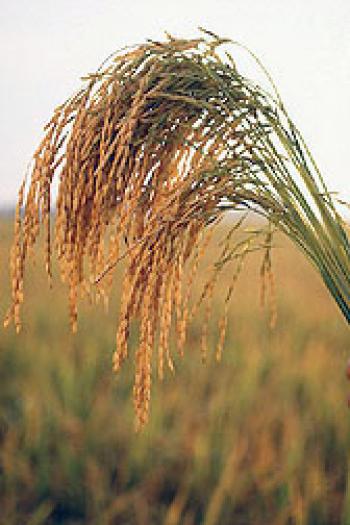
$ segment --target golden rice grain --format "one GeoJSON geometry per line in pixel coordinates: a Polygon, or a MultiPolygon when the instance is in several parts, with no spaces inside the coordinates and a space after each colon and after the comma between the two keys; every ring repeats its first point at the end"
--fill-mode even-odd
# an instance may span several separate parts
{"type": "Polygon", "coordinates": [[[203,303],[205,308],[201,344],[202,360],[207,358],[208,324],[215,284],[223,267],[232,264],[232,281],[224,303],[224,312],[220,320],[216,357],[220,360],[227,326],[227,311],[235,283],[247,254],[257,249],[265,249],[261,272],[262,290],[261,301],[265,302],[266,288],[270,288],[271,326],[275,323],[276,311],[271,259],[272,234],[277,227],[288,235],[315,264],[346,318],[350,319],[349,298],[349,242],[323,181],[299,133],[288,117],[278,95],[274,98],[240,75],[232,61],[220,58],[217,48],[227,41],[209,34],[209,39],[183,40],[170,37],[164,42],[150,42],[123,53],[117,53],[95,73],[86,77],[84,87],[57,109],[45,128],[45,136],[34,154],[30,186],[21,185],[15,219],[14,240],[11,254],[12,302],[4,322],[14,321],[17,332],[21,328],[20,309],[24,297],[23,284],[25,263],[43,227],[45,239],[45,266],[50,281],[52,277],[52,254],[57,254],[62,279],[69,287],[69,317],[73,331],[77,330],[78,298],[82,295],[108,302],[114,267],[122,259],[126,262],[113,367],[117,372],[129,354],[128,343],[132,320],[138,320],[140,336],[135,356],[134,404],[139,428],[148,421],[152,375],[152,357],[156,345],[158,374],[163,379],[165,362],[172,372],[174,365],[170,343],[174,316],[178,352],[183,355],[188,324],[203,303]],[[267,218],[269,225],[264,243],[260,242],[262,231],[249,233],[232,244],[233,233],[244,221],[240,218],[227,236],[217,262],[213,266],[199,299],[191,305],[191,289],[201,261],[219,220],[227,209],[239,211],[252,210],[267,218]],[[318,212],[314,212],[290,175],[286,155],[308,188],[318,212]],[[54,231],[51,232],[51,184],[56,173],[59,177],[54,231]],[[284,153],[278,152],[277,140],[284,153]]]}

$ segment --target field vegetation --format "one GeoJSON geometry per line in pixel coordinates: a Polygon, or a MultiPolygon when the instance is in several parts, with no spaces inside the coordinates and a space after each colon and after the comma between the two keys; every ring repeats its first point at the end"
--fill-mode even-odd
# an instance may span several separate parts
{"type": "MultiPolygon", "coordinates": [[[[277,321],[274,330],[269,327],[270,310],[260,306],[260,272],[262,254],[251,254],[235,289],[229,313],[226,340],[221,362],[215,360],[219,321],[224,297],[230,281],[230,267],[223,273],[216,288],[208,330],[208,351],[205,365],[201,359],[201,334],[204,316],[198,315],[190,325],[184,358],[174,353],[176,374],[166,370],[162,383],[154,377],[149,423],[138,434],[134,430],[134,411],[130,396],[135,374],[133,359],[128,359],[117,377],[111,369],[121,289],[121,267],[117,270],[109,311],[81,304],[77,334],[72,336],[67,321],[69,316],[66,291],[56,278],[50,291],[42,267],[45,243],[40,242],[34,261],[29,261],[24,290],[28,298],[23,307],[23,329],[18,336],[13,327],[0,331],[0,525],[80,524],[95,525],[198,525],[230,524],[241,525],[326,525],[350,523],[350,496],[348,490],[348,457],[350,434],[345,367],[350,348],[349,329],[317,273],[284,237],[276,236],[273,257],[276,286],[277,321]]],[[[0,313],[3,318],[10,301],[8,256],[12,235],[12,225],[4,219],[0,223],[0,276],[1,282],[0,313]]],[[[208,249],[193,290],[194,294],[199,293],[206,278],[206,262],[215,259],[217,248],[215,238],[208,249]]],[[[134,323],[130,338],[131,351],[138,345],[138,325],[134,323]]]]}

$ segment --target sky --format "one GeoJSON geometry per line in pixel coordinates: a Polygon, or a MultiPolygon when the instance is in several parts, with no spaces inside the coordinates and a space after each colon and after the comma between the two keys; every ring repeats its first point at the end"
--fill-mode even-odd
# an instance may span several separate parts
{"type": "MultiPolygon", "coordinates": [[[[163,39],[165,30],[177,37],[195,37],[199,35],[198,26],[202,26],[220,35],[244,43],[257,54],[274,78],[290,115],[301,131],[317,162],[331,191],[336,191],[350,201],[349,167],[350,141],[350,0],[344,0],[233,0],[172,0],[121,0],[17,0],[12,2],[0,0],[0,177],[1,181],[0,206],[12,206],[16,200],[18,189],[30,159],[43,134],[42,130],[55,108],[80,86],[80,77],[95,70],[110,53],[126,45],[141,43],[148,38],[156,40],[163,39]]],[[[244,52],[233,49],[237,64],[243,73],[259,81],[256,67],[244,52]]]]}

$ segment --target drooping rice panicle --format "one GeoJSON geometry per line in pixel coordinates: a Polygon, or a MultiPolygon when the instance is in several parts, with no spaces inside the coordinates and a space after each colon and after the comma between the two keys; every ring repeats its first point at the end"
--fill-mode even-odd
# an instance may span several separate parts
{"type": "MultiPolygon", "coordinates": [[[[216,281],[222,268],[232,263],[233,280],[224,303],[216,355],[220,359],[227,323],[227,307],[237,277],[247,254],[258,249],[264,250],[262,269],[263,297],[267,283],[274,289],[270,257],[273,231],[279,230],[286,234],[315,266],[346,319],[350,323],[350,246],[348,234],[314,160],[300,133],[290,118],[275,88],[269,93],[239,73],[231,55],[219,50],[230,42],[207,32],[202,38],[192,40],[176,39],[170,36],[163,42],[149,42],[112,55],[96,73],[86,76],[82,89],[56,109],[45,129],[45,135],[34,155],[31,180],[27,188],[21,188],[15,223],[15,235],[11,260],[13,302],[6,318],[6,325],[13,319],[19,331],[25,262],[38,237],[41,225],[45,232],[46,270],[51,279],[51,255],[57,254],[62,278],[69,286],[69,312],[73,331],[77,326],[77,302],[80,295],[108,299],[114,267],[122,258],[126,264],[113,366],[117,372],[128,355],[128,339],[132,319],[140,319],[140,337],[136,357],[134,400],[138,423],[141,427],[148,420],[152,372],[152,353],[157,348],[158,374],[162,379],[165,365],[174,370],[170,344],[172,320],[175,316],[179,351],[182,356],[188,323],[203,302],[205,309],[205,320],[209,320],[211,299],[216,281]],[[190,289],[207,242],[223,214],[229,211],[253,211],[267,219],[268,227],[248,234],[235,243],[232,233],[242,225],[241,217],[229,234],[198,303],[190,306],[190,289]],[[51,234],[51,186],[55,176],[59,177],[53,238],[51,234]]],[[[204,321],[202,339],[202,358],[206,356],[207,325],[204,321]]],[[[271,299],[271,324],[275,322],[274,303],[271,299]]]]}

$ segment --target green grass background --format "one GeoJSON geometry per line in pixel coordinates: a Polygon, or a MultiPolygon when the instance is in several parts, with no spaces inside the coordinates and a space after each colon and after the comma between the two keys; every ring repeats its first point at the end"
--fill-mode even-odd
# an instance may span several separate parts
{"type": "MultiPolygon", "coordinates": [[[[119,273],[109,311],[81,304],[78,335],[74,336],[69,332],[67,301],[64,288],[57,279],[52,290],[47,288],[40,251],[29,267],[25,283],[24,328],[19,336],[12,329],[0,329],[0,525],[80,524],[165,525],[230,524],[241,525],[308,524],[317,525],[350,524],[350,498],[348,484],[348,454],[350,442],[350,414],[347,407],[348,386],[344,368],[350,353],[350,331],[312,268],[283,238],[278,238],[273,256],[277,287],[278,322],[274,330],[269,330],[268,311],[259,306],[259,254],[251,257],[239,281],[232,302],[222,363],[215,362],[214,351],[218,333],[217,326],[230,276],[228,271],[222,276],[215,295],[209,330],[209,351],[207,363],[203,366],[200,355],[201,314],[191,326],[185,356],[176,360],[176,375],[168,373],[161,384],[154,373],[150,422],[142,433],[135,434],[132,393],[134,367],[132,357],[116,378],[111,369],[118,315],[119,273]]],[[[0,223],[0,314],[2,318],[10,301],[8,266],[8,253],[12,235],[10,224],[4,218],[0,223]]],[[[215,259],[215,245],[207,252],[207,260],[215,259]]],[[[136,339],[131,335],[131,352],[135,350],[136,339]]],[[[202,267],[199,282],[205,278],[206,270],[202,267]]]]}

